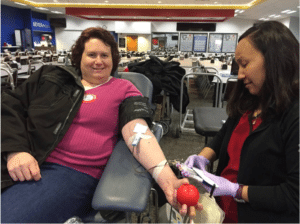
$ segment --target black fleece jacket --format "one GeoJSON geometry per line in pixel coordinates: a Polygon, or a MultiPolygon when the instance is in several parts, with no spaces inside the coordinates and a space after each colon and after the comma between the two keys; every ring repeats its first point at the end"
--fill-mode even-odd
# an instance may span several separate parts
{"type": "Polygon", "coordinates": [[[1,180],[1,189],[14,184],[8,173],[6,159],[7,153],[14,152],[29,152],[38,162],[40,166],[64,136],[81,105],[84,94],[84,88],[81,83],[81,77],[79,72],[73,67],[45,65],[33,74],[20,86],[14,91],[10,91],[6,92],[1,95],[1,180]]]}

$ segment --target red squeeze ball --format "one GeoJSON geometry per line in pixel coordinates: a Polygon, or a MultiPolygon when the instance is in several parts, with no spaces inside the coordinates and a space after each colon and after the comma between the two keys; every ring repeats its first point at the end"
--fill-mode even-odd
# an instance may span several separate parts
{"type": "Polygon", "coordinates": [[[180,187],[177,191],[177,200],[181,205],[185,204],[189,207],[190,206],[195,206],[198,202],[200,196],[198,191],[196,187],[190,184],[184,184],[180,186],[180,187]]]}

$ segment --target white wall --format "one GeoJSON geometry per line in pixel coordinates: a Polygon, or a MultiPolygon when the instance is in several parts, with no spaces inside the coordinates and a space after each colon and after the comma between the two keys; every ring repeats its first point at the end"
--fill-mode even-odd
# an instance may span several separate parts
{"type": "MultiPolygon", "coordinates": [[[[57,50],[69,50],[84,29],[95,26],[101,27],[105,25],[109,31],[115,31],[115,21],[88,20],[78,18],[66,15],[51,15],[51,17],[65,17],[67,21],[67,28],[55,28],[56,41],[57,45],[57,50]]],[[[211,33],[236,33],[240,36],[243,33],[255,23],[258,21],[254,20],[247,20],[235,18],[232,18],[224,22],[217,23],[216,27],[216,31],[211,33]]],[[[181,33],[181,32],[176,31],[176,22],[151,22],[151,32],[166,33],[172,32],[181,33]]],[[[142,34],[130,33],[133,35],[137,35],[139,43],[138,47],[138,51],[144,51],[151,50],[151,34],[142,34]]],[[[291,17],[279,21],[288,26],[299,41],[299,17],[291,17]]],[[[124,37],[126,38],[127,33],[118,33],[119,38],[124,37]]],[[[209,33],[211,32],[197,32],[200,33],[209,33]]],[[[127,50],[124,48],[120,48],[120,50],[127,50]]],[[[191,33],[197,33],[196,31],[191,33]]]]}
{"type": "Polygon", "coordinates": [[[133,34],[131,33],[140,34],[151,34],[151,22],[132,22],[116,21],[115,24],[115,32],[118,33],[128,33],[133,34]]]}
{"type": "MultiPolygon", "coordinates": [[[[255,22],[255,20],[246,20],[234,18],[232,18],[224,22],[217,23],[216,26],[216,31],[212,33],[237,33],[240,35],[253,25],[255,22]]],[[[181,33],[176,30],[176,22],[167,22],[169,23],[163,22],[152,22],[152,32],[176,32],[181,33]]],[[[209,33],[211,32],[197,32],[199,33],[209,33]]],[[[198,33],[196,32],[192,32],[193,33],[198,33]]],[[[186,32],[182,32],[185,33],[187,33],[186,32]]],[[[192,33],[190,32],[188,32],[188,33],[192,33]]]]}
{"type": "Polygon", "coordinates": [[[161,32],[165,33],[170,32],[177,32],[176,29],[176,24],[178,23],[174,22],[153,22],[151,23],[152,25],[152,32],[161,32]]]}
{"type": "Polygon", "coordinates": [[[295,36],[298,41],[300,41],[299,34],[299,17],[291,17],[290,20],[289,28],[291,31],[295,36]]]}
{"type": "Polygon", "coordinates": [[[148,52],[146,51],[151,49],[151,35],[139,35],[138,38],[138,51],[141,52],[148,52]]]}
{"type": "Polygon", "coordinates": [[[90,27],[102,27],[105,25],[107,30],[112,31],[116,30],[115,29],[115,21],[111,21],[91,20],[87,20],[67,15],[50,15],[52,16],[48,18],[61,18],[65,17],[66,19],[66,28],[55,28],[56,44],[57,51],[62,50],[70,50],[72,46],[80,35],[83,30],[90,27]]]}
{"type": "Polygon", "coordinates": [[[289,17],[279,20],[278,21],[282,23],[286,26],[289,27],[290,22],[290,18],[289,17]]]}

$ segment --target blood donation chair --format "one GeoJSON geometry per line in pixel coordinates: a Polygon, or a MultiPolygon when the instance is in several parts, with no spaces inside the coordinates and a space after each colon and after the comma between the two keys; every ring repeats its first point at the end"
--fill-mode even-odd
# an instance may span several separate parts
{"type": "MultiPolygon", "coordinates": [[[[97,187],[92,202],[93,212],[86,217],[72,217],[64,223],[100,223],[131,222],[131,213],[140,214],[145,211],[150,197],[150,192],[155,192],[152,186],[152,176],[144,168],[133,156],[131,152],[128,148],[123,139],[120,139],[115,147],[97,187]]],[[[149,98],[150,105],[152,105],[152,93],[153,89],[152,82],[145,76],[141,74],[132,72],[119,72],[119,75],[114,75],[132,82],[141,92],[144,96],[149,98]]],[[[162,125],[154,123],[153,127],[151,129],[158,141],[162,138],[162,125]]]]}

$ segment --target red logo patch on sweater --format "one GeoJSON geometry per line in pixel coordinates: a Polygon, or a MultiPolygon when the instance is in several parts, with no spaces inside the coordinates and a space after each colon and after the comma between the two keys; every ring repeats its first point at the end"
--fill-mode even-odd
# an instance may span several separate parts
{"type": "Polygon", "coordinates": [[[96,95],[92,94],[85,94],[83,99],[83,103],[89,103],[93,102],[97,99],[96,95]]]}

